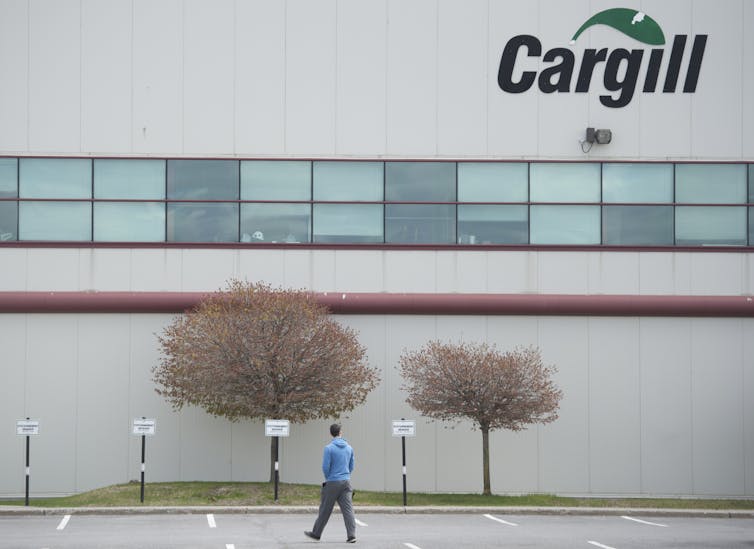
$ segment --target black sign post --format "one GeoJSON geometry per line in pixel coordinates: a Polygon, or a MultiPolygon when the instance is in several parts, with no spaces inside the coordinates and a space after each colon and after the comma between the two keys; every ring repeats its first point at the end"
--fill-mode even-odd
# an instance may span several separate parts
{"type": "Polygon", "coordinates": [[[414,420],[407,420],[401,417],[401,421],[392,421],[392,436],[396,437],[401,436],[402,456],[402,474],[403,496],[403,503],[404,509],[407,505],[407,481],[406,458],[406,436],[415,436],[416,427],[414,420]]]}
{"type": "Polygon", "coordinates": [[[143,417],[142,418],[133,420],[132,435],[141,435],[141,459],[140,482],[140,502],[144,504],[145,480],[145,457],[146,437],[147,435],[152,436],[156,434],[156,420],[143,417]]]}
{"type": "Polygon", "coordinates": [[[28,416],[26,419],[17,421],[16,426],[17,435],[24,435],[26,440],[25,441],[25,497],[24,501],[25,506],[29,506],[30,473],[30,435],[39,435],[39,421],[35,420],[31,420],[28,416]]]}
{"type": "Polygon", "coordinates": [[[279,480],[279,453],[278,455],[279,447],[279,437],[275,435],[274,440],[274,502],[278,504],[279,480]]]}
{"type": "Polygon", "coordinates": [[[29,498],[30,476],[30,437],[28,434],[26,437],[26,447],[25,470],[25,506],[29,506],[29,498]]]}
{"type": "Polygon", "coordinates": [[[273,437],[272,444],[272,457],[274,464],[274,502],[278,504],[279,480],[279,441],[280,437],[287,437],[290,433],[290,420],[265,419],[265,436],[273,437]]]}
{"type": "Polygon", "coordinates": [[[143,503],[144,501],[145,474],[145,447],[146,435],[142,434],[141,439],[141,461],[140,484],[140,502],[143,503]]]}
{"type": "Polygon", "coordinates": [[[407,505],[407,483],[406,460],[406,436],[401,436],[402,444],[402,477],[403,499],[403,506],[406,507],[407,505]]]}

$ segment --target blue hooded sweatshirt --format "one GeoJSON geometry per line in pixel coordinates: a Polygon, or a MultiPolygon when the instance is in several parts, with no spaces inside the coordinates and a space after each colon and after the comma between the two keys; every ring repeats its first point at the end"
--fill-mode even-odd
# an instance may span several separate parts
{"type": "Polygon", "coordinates": [[[344,439],[337,437],[324,448],[322,468],[326,481],[336,481],[349,480],[354,467],[354,459],[353,450],[344,439]]]}

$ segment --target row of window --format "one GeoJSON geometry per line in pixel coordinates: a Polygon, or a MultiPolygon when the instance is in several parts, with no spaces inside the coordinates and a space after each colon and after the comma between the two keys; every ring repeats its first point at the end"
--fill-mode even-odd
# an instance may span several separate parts
{"type": "Polygon", "coordinates": [[[209,242],[485,244],[722,245],[754,246],[754,164],[593,163],[519,162],[306,161],[23,158],[0,158],[0,240],[128,242],[209,242]]]}

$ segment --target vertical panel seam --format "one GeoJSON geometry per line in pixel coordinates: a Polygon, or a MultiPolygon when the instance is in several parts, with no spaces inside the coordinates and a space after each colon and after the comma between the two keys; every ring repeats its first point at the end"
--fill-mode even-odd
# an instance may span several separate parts
{"type": "Polygon", "coordinates": [[[335,37],[334,68],[333,118],[333,150],[336,155],[338,154],[338,85],[339,63],[339,7],[339,0],[334,0],[334,18],[335,24],[334,33],[335,37]]]}
{"type": "Polygon", "coordinates": [[[740,350],[741,380],[740,386],[741,388],[741,451],[742,459],[743,491],[741,495],[745,496],[748,492],[747,479],[746,440],[746,394],[745,355],[745,319],[739,319],[739,336],[741,343],[740,350]]]}
{"type": "Polygon", "coordinates": [[[288,34],[288,0],[284,0],[283,7],[282,35],[283,55],[283,72],[282,76],[283,84],[283,90],[282,129],[283,133],[282,137],[284,153],[288,153],[287,126],[288,120],[287,113],[288,69],[288,50],[287,46],[288,34]]]}
{"type": "Polygon", "coordinates": [[[78,148],[79,152],[83,152],[84,118],[83,104],[84,84],[84,63],[83,59],[84,55],[84,49],[83,45],[84,41],[83,11],[84,11],[83,0],[79,0],[79,85],[79,141],[78,148]]]}
{"type": "Polygon", "coordinates": [[[130,0],[131,8],[130,43],[130,76],[131,80],[130,85],[130,124],[129,128],[130,144],[130,152],[134,153],[134,128],[135,124],[134,115],[134,94],[135,90],[134,67],[134,53],[135,43],[134,39],[135,17],[135,11],[134,0],[130,0]]]}

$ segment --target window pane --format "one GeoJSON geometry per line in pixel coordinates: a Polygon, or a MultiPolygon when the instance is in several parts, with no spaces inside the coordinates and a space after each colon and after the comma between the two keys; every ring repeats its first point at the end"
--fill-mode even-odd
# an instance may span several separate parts
{"type": "Polygon", "coordinates": [[[528,207],[524,205],[520,206],[496,205],[458,205],[458,243],[463,244],[523,244],[528,243],[528,207]]]}
{"type": "Polygon", "coordinates": [[[168,198],[173,199],[200,200],[238,200],[238,162],[231,160],[169,160],[167,165],[168,173],[168,198]]]}
{"type": "Polygon", "coordinates": [[[241,165],[241,200],[310,200],[311,194],[311,163],[307,161],[243,161],[241,165]]]}
{"type": "Polygon", "coordinates": [[[386,200],[391,201],[453,202],[456,200],[456,164],[451,162],[387,162],[385,166],[386,174],[386,200]]]}
{"type": "Polygon", "coordinates": [[[530,210],[531,226],[530,231],[532,244],[600,244],[600,206],[539,206],[533,205],[530,210]]]}
{"type": "Polygon", "coordinates": [[[676,245],[746,245],[746,207],[734,207],[714,206],[706,207],[678,206],[676,210],[676,245]]]}
{"type": "Polygon", "coordinates": [[[105,160],[95,159],[94,164],[94,197],[100,199],[165,199],[165,160],[141,160],[109,159],[105,160]]]}
{"type": "Polygon", "coordinates": [[[91,241],[91,202],[21,202],[19,206],[19,240],[70,241],[91,241]]]}
{"type": "Polygon", "coordinates": [[[314,178],[314,199],[328,201],[383,201],[383,163],[379,162],[314,162],[313,170],[314,178]]]}
{"type": "Polygon", "coordinates": [[[673,202],[673,164],[605,163],[603,167],[602,177],[603,185],[603,202],[614,202],[669,203],[673,202]]]}
{"type": "Polygon", "coordinates": [[[526,202],[528,198],[528,165],[524,163],[492,163],[488,162],[476,163],[463,162],[458,164],[458,200],[466,202],[526,202]]]}
{"type": "Polygon", "coordinates": [[[299,243],[310,241],[310,214],[311,208],[309,204],[282,204],[267,203],[263,204],[241,204],[241,242],[253,242],[299,243]]]}
{"type": "Polygon", "coordinates": [[[749,207],[749,246],[754,246],[754,207],[749,207]]]}
{"type": "Polygon", "coordinates": [[[603,211],[603,243],[610,245],[673,245],[673,206],[604,206],[603,211]]]}
{"type": "Polygon", "coordinates": [[[740,164],[677,164],[676,169],[676,201],[680,203],[746,203],[746,170],[744,165],[740,164]]]}
{"type": "Polygon", "coordinates": [[[386,242],[391,243],[449,244],[455,242],[455,205],[424,205],[406,204],[404,205],[387,205],[385,222],[386,242]]]}
{"type": "Polygon", "coordinates": [[[0,158],[0,198],[13,198],[18,196],[17,173],[17,159],[13,158],[0,158]]]}
{"type": "Polygon", "coordinates": [[[530,169],[531,201],[536,202],[600,202],[600,165],[596,163],[531,163],[530,169]]]}
{"type": "Polygon", "coordinates": [[[92,184],[91,173],[92,162],[88,159],[40,159],[22,158],[20,162],[20,176],[19,195],[24,198],[91,198],[91,188],[92,184]]]}
{"type": "Polygon", "coordinates": [[[314,208],[314,242],[337,243],[383,243],[383,206],[376,204],[316,204],[314,208]]]}
{"type": "Polygon", "coordinates": [[[167,220],[168,241],[183,242],[238,242],[238,204],[210,203],[168,203],[167,220]]]}
{"type": "Polygon", "coordinates": [[[94,240],[110,242],[159,242],[165,240],[165,203],[155,203],[103,202],[94,204],[94,240]]]}
{"type": "Polygon", "coordinates": [[[754,204],[754,164],[750,164],[748,168],[749,178],[749,202],[754,204]]]}
{"type": "Polygon", "coordinates": [[[4,202],[0,202],[0,242],[5,241],[17,240],[17,202],[4,202]]]}

